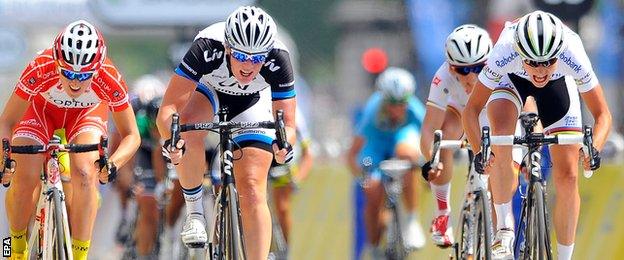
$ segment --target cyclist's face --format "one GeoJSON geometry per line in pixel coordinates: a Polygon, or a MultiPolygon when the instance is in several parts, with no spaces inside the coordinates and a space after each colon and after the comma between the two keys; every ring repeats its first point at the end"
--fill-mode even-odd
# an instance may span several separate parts
{"type": "Polygon", "coordinates": [[[556,70],[558,65],[558,61],[556,61],[548,66],[539,66],[535,67],[528,64],[524,62],[522,62],[523,67],[527,73],[530,81],[537,87],[541,88],[545,87],[550,80],[553,74],[556,70]]]}
{"type": "Polygon", "coordinates": [[[66,93],[72,98],[76,98],[83,94],[90,85],[92,82],[93,77],[83,81],[78,81],[80,80],[76,79],[71,80],[61,75],[60,74],[59,79],[61,86],[66,93]]]}
{"type": "MultiPolygon", "coordinates": [[[[250,83],[257,75],[261,69],[264,64],[263,62],[254,64],[251,60],[249,60],[242,62],[232,57],[231,53],[228,57],[231,65],[231,69],[232,73],[237,80],[241,85],[246,85],[250,83]]],[[[226,48],[227,52],[231,52],[229,48],[226,48]]]]}
{"type": "Polygon", "coordinates": [[[467,75],[463,75],[455,71],[452,66],[449,66],[449,70],[451,74],[452,75],[458,80],[464,89],[464,90],[466,94],[471,94],[472,90],[478,79],[478,74],[473,72],[468,73],[467,75]]]}
{"type": "Polygon", "coordinates": [[[407,109],[407,103],[386,103],[385,105],[386,111],[388,116],[391,121],[396,122],[401,121],[405,116],[407,109]]]}

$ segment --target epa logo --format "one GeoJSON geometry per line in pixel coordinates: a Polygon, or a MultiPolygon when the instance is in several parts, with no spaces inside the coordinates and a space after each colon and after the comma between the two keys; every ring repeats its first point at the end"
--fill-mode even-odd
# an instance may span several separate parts
{"type": "Polygon", "coordinates": [[[11,238],[9,237],[3,239],[3,251],[2,256],[5,257],[10,257],[11,255],[11,238]]]}

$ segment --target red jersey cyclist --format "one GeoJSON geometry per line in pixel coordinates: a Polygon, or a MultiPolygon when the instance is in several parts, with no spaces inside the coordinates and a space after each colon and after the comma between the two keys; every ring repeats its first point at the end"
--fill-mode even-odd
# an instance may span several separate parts
{"type": "MultiPolygon", "coordinates": [[[[95,162],[99,158],[96,152],[70,154],[70,165],[73,174],[71,180],[73,196],[67,200],[74,259],[86,259],[97,211],[97,182],[108,183],[109,176],[113,177],[117,167],[123,166],[137,149],[140,141],[133,111],[128,102],[127,88],[120,74],[106,54],[106,47],[101,33],[91,24],[83,20],[79,20],[68,25],[55,39],[52,47],[42,51],[26,66],[0,117],[0,138],[11,138],[11,145],[44,145],[48,143],[55,129],[65,128],[69,143],[88,144],[99,142],[100,136],[105,135],[108,110],[112,111],[112,115],[122,139],[118,149],[112,154],[106,167],[100,170],[95,162]]],[[[17,259],[27,259],[28,252],[26,239],[27,229],[36,201],[33,192],[39,181],[39,175],[45,156],[41,154],[12,154],[15,164],[10,170],[5,170],[2,183],[6,185],[10,184],[6,200],[6,208],[10,226],[12,258],[17,259]]]]}

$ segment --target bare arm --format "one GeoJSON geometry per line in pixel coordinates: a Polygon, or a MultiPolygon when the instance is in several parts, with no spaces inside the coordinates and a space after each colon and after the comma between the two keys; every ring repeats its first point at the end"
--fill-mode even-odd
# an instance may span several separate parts
{"type": "Polygon", "coordinates": [[[30,105],[31,102],[25,100],[13,93],[10,97],[0,117],[0,139],[5,138],[11,140],[12,131],[13,127],[17,124],[24,114],[30,105]]]}
{"type": "Polygon", "coordinates": [[[445,115],[445,111],[437,107],[428,104],[426,107],[426,113],[423,124],[421,132],[420,148],[423,155],[427,161],[431,160],[431,148],[433,140],[433,135],[434,131],[440,129],[444,121],[445,115]]]}
{"type": "Polygon", "coordinates": [[[115,164],[118,168],[121,167],[129,161],[137,150],[140,144],[140,135],[136,123],[135,114],[130,106],[123,110],[111,113],[118,133],[120,138],[119,145],[112,155],[110,155],[109,160],[115,164]]]}
{"type": "Polygon", "coordinates": [[[581,95],[593,117],[595,121],[594,125],[593,134],[593,138],[595,149],[602,150],[612,126],[612,116],[607,105],[603,92],[601,85],[598,85],[589,91],[581,94],[581,95]]]}
{"type": "Polygon", "coordinates": [[[309,145],[306,145],[302,150],[301,160],[299,164],[299,173],[297,177],[297,181],[301,181],[305,179],[308,175],[312,166],[313,160],[313,156],[310,150],[310,149],[309,145]]]}
{"type": "Polygon", "coordinates": [[[171,79],[163,98],[161,106],[158,112],[156,123],[160,134],[163,139],[169,139],[170,137],[171,115],[182,110],[188,102],[196,87],[196,82],[178,75],[174,74],[171,79]]]}
{"type": "Polygon", "coordinates": [[[481,143],[480,142],[481,131],[478,118],[480,113],[487,102],[492,91],[479,81],[478,80],[470,96],[462,115],[462,120],[465,134],[467,134],[468,140],[472,148],[475,152],[479,151],[481,143]]]}
{"type": "Polygon", "coordinates": [[[287,139],[290,144],[294,144],[296,141],[296,123],[295,119],[296,109],[296,98],[288,98],[290,99],[276,100],[272,102],[272,107],[275,114],[277,110],[284,110],[284,120],[287,139]]]}
{"type": "Polygon", "coordinates": [[[365,141],[363,137],[359,136],[356,136],[353,140],[353,142],[348,152],[347,156],[347,160],[348,166],[353,176],[356,177],[361,173],[361,169],[360,165],[357,161],[357,157],[363,146],[365,141]]]}

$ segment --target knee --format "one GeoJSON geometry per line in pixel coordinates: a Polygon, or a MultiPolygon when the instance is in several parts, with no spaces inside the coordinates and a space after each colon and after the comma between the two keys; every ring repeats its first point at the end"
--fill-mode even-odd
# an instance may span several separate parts
{"type": "Polygon", "coordinates": [[[578,174],[573,174],[575,173],[571,170],[566,170],[565,172],[563,171],[559,173],[562,173],[554,177],[556,185],[558,190],[561,190],[565,192],[566,190],[570,191],[576,189],[578,181],[578,174]]]}
{"type": "Polygon", "coordinates": [[[395,155],[397,158],[406,159],[416,160],[420,154],[419,149],[415,146],[411,144],[407,143],[401,143],[396,146],[395,151],[395,155]]]}
{"type": "Polygon", "coordinates": [[[95,186],[96,178],[95,170],[93,165],[81,164],[76,167],[72,168],[72,174],[71,181],[74,185],[72,186],[76,187],[83,188],[87,189],[95,186]]]}
{"type": "Polygon", "coordinates": [[[248,178],[241,181],[237,181],[237,190],[239,194],[241,206],[246,208],[250,207],[254,207],[262,205],[266,205],[266,191],[262,184],[258,179],[248,178]]]}

